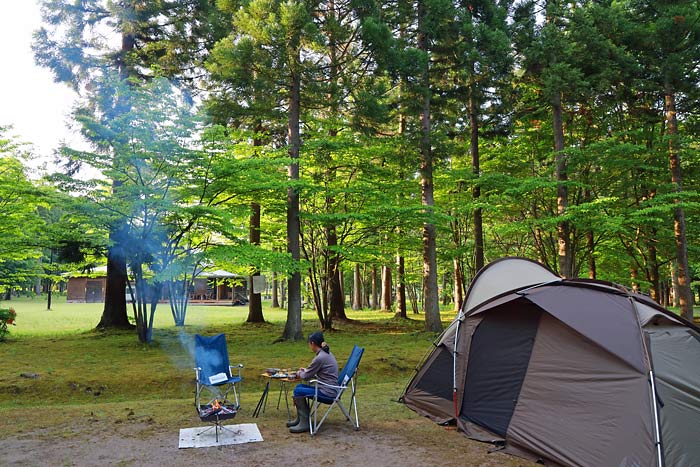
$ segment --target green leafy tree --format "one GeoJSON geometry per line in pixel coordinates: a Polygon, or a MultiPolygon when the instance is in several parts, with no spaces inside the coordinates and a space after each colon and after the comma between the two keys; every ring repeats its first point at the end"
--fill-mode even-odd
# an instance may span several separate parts
{"type": "Polygon", "coordinates": [[[44,222],[37,212],[37,208],[42,202],[42,192],[28,177],[28,171],[24,163],[29,156],[28,148],[8,135],[10,128],[0,126],[0,239],[0,287],[4,288],[6,300],[10,298],[10,290],[36,276],[36,261],[41,255],[41,247],[35,243],[35,238],[42,229],[44,222]]]}
{"type": "MultiPolygon", "coordinates": [[[[50,69],[56,81],[67,84],[83,97],[74,117],[77,121],[100,120],[105,124],[109,119],[117,119],[129,110],[128,93],[122,91],[124,85],[131,86],[148,80],[155,76],[171,73],[179,68],[178,79],[191,81],[196,78],[202,60],[208,50],[208,45],[217,39],[217,16],[212,14],[214,2],[200,1],[163,1],[153,2],[138,0],[115,2],[104,0],[42,0],[41,5],[43,26],[35,32],[33,48],[37,63],[50,69]],[[124,83],[116,86],[109,78],[115,75],[124,83]]],[[[104,310],[98,327],[129,327],[125,296],[127,269],[123,246],[118,241],[126,227],[121,220],[110,227],[110,240],[104,310]]],[[[82,126],[82,134],[96,149],[109,155],[116,146],[124,144],[126,135],[94,132],[94,128],[82,126]]],[[[71,170],[76,171],[81,162],[73,158],[71,170]]]]}
{"type": "Polygon", "coordinates": [[[698,69],[698,57],[700,53],[700,7],[695,1],[679,0],[660,3],[644,1],[629,1],[620,6],[628,12],[629,24],[632,30],[628,44],[634,51],[645,72],[647,82],[655,87],[663,98],[663,106],[671,181],[678,196],[674,202],[673,217],[675,248],[675,258],[678,269],[678,285],[681,313],[687,320],[693,317],[693,295],[691,289],[691,273],[689,268],[686,214],[682,202],[683,193],[681,155],[683,151],[683,139],[679,133],[678,114],[685,109],[678,107],[679,95],[681,102],[686,96],[697,103],[698,69]]]}

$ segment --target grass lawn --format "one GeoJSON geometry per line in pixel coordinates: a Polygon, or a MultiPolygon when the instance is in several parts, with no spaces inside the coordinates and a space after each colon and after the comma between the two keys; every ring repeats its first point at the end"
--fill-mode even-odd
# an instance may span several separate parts
{"type": "MultiPolygon", "coordinates": [[[[134,412],[130,417],[147,416],[156,423],[166,425],[191,423],[196,417],[193,408],[193,361],[188,349],[194,333],[226,332],[232,363],[244,363],[243,415],[250,415],[265,384],[259,375],[267,367],[304,367],[313,357],[305,342],[272,343],[282,333],[286,311],[265,307],[266,324],[246,324],[247,307],[191,306],[184,329],[175,328],[167,305],[160,305],[156,314],[153,344],[147,346],[138,343],[135,333],[127,331],[96,332],[92,329],[99,320],[102,304],[68,304],[59,296],[50,312],[45,309],[45,301],[24,299],[2,302],[0,306],[13,306],[17,311],[17,326],[12,326],[8,340],[0,345],[0,419],[12,424],[14,432],[55,427],[78,414],[125,420],[125,413],[134,412]],[[33,410],[41,406],[45,415],[41,417],[25,417],[26,410],[33,410]],[[37,379],[22,377],[22,373],[37,373],[37,379]]],[[[366,348],[359,374],[360,416],[388,420],[417,418],[414,414],[396,401],[416,365],[430,348],[435,335],[423,331],[422,314],[403,321],[385,313],[370,311],[348,312],[353,324],[338,324],[338,329],[325,336],[341,366],[353,345],[358,344],[366,348]]],[[[303,314],[305,336],[319,328],[313,312],[306,309],[303,314]]],[[[446,325],[453,318],[453,311],[443,315],[446,325]]],[[[0,439],[8,433],[0,430],[0,439]]]]}
{"type": "MultiPolygon", "coordinates": [[[[141,345],[133,331],[98,332],[92,329],[99,320],[102,304],[68,304],[59,296],[50,312],[45,309],[45,301],[25,299],[2,302],[0,306],[13,306],[17,311],[17,326],[12,326],[8,340],[0,345],[0,439],[9,446],[34,445],[39,440],[63,453],[61,465],[84,465],[73,451],[96,433],[119,445],[115,434],[121,429],[128,445],[136,449],[144,439],[168,438],[162,456],[179,455],[174,465],[189,465],[176,448],[178,428],[201,425],[193,407],[194,374],[189,350],[194,333],[226,332],[232,363],[244,363],[242,409],[235,423],[258,423],[267,440],[284,449],[299,441],[284,429],[286,410],[276,410],[277,387],[273,384],[266,414],[255,420],[250,416],[263,390],[264,380],[259,375],[268,367],[297,367],[306,365],[313,356],[305,342],[272,343],[282,334],[286,312],[265,307],[266,324],[246,324],[247,307],[191,306],[184,329],[175,328],[167,303],[157,307],[153,344],[141,345]],[[38,378],[24,378],[23,374],[36,373],[38,378]],[[41,416],[32,416],[39,409],[41,416]]],[[[395,318],[391,314],[365,310],[347,312],[353,323],[337,323],[338,328],[325,336],[341,366],[355,343],[367,348],[359,370],[358,400],[361,430],[357,437],[347,433],[337,449],[350,449],[342,443],[386,443],[386,436],[397,436],[406,441],[403,451],[414,463],[423,462],[413,452],[427,443],[436,452],[450,459],[467,449],[472,449],[472,457],[497,460],[479,461],[479,465],[521,465],[500,454],[496,457],[487,455],[488,446],[472,442],[452,430],[446,439],[446,431],[404,407],[397,400],[417,364],[431,348],[435,335],[423,331],[422,315],[413,315],[407,320],[395,318]]],[[[305,310],[303,314],[304,335],[318,330],[318,322],[313,311],[305,310]]],[[[144,465],[139,460],[104,461],[104,465],[144,465]]],[[[327,423],[344,426],[339,410],[327,423]]],[[[26,461],[4,458],[7,465],[26,465],[26,461]]],[[[446,326],[454,316],[453,311],[445,311],[443,319],[446,326]]],[[[424,458],[431,459],[437,454],[422,452],[424,458]]]]}

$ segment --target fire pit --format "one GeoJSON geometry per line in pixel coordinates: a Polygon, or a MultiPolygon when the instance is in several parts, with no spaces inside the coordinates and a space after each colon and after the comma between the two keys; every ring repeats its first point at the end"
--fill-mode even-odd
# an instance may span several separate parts
{"type": "Polygon", "coordinates": [[[212,403],[199,406],[198,411],[199,418],[203,421],[208,422],[213,422],[222,421],[234,418],[237,415],[238,407],[231,404],[222,404],[216,398],[212,403]]]}

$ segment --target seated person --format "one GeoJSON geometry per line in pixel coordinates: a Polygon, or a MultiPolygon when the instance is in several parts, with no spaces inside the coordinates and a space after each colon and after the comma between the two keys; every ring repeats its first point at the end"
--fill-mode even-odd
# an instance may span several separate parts
{"type": "MultiPolygon", "coordinates": [[[[296,376],[301,379],[317,379],[319,382],[336,386],[338,382],[338,363],[325,342],[322,332],[315,332],[308,337],[309,347],[316,355],[308,367],[299,369],[296,376]]],[[[297,410],[297,419],[286,423],[292,433],[309,432],[309,406],[306,397],[313,397],[315,392],[314,386],[299,383],[294,390],[294,404],[297,410]]],[[[319,385],[319,394],[334,399],[338,392],[337,388],[319,385]]]]}

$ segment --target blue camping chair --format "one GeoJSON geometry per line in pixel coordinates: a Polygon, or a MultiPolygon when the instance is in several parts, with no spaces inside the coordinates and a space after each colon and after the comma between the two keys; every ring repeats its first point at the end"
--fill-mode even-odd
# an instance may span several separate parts
{"type": "Polygon", "coordinates": [[[355,345],[345,365],[339,374],[338,383],[336,386],[330,385],[314,379],[309,382],[315,386],[315,392],[311,402],[310,429],[310,435],[315,435],[323,423],[334,406],[338,406],[348,421],[351,421],[356,431],[359,430],[359,421],[356,402],[356,380],[359,364],[365,349],[355,345]],[[337,389],[338,392],[335,398],[327,397],[319,392],[319,388],[329,387],[337,389]],[[341,397],[348,388],[351,388],[350,411],[346,409],[341,400],[341,397]],[[321,404],[330,405],[320,420],[318,420],[318,414],[321,404]],[[354,421],[351,415],[354,410],[354,421]]]}
{"type": "Polygon", "coordinates": [[[216,437],[217,443],[219,431],[225,428],[220,424],[226,420],[234,418],[240,408],[239,396],[237,386],[242,380],[241,374],[242,364],[230,366],[225,334],[222,333],[211,337],[196,334],[194,340],[194,353],[196,380],[195,405],[199,416],[202,421],[213,423],[216,430],[216,437]],[[207,395],[202,399],[203,391],[207,395]],[[231,393],[234,400],[229,399],[231,393]],[[237,371],[234,376],[234,367],[237,371]]]}

